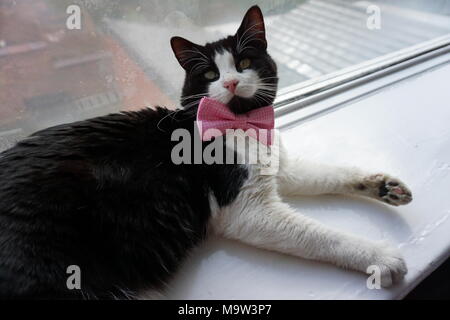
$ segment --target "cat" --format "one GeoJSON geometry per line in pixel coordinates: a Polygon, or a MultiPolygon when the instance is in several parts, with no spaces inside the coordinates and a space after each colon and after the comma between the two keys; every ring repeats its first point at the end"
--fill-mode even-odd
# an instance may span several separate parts
{"type": "MultiPolygon", "coordinates": [[[[277,90],[277,66],[268,53],[263,16],[258,6],[253,6],[246,13],[235,35],[201,46],[178,36],[171,39],[171,47],[186,75],[182,91],[181,108],[175,111],[160,107],[132,112],[123,112],[48,128],[37,132],[0,154],[0,299],[138,299],[143,292],[163,292],[166,285],[191,250],[212,233],[259,247],[305,258],[332,263],[338,266],[363,272],[371,265],[380,265],[382,272],[382,285],[387,286],[402,279],[408,269],[398,250],[382,242],[374,242],[331,229],[297,212],[282,200],[284,195],[350,194],[373,198],[392,205],[408,204],[412,198],[410,190],[399,180],[383,173],[367,173],[358,169],[323,165],[289,158],[281,142],[277,146],[279,153],[279,168],[276,174],[261,174],[260,164],[173,164],[171,152],[177,142],[171,139],[171,133],[180,128],[195,136],[195,121],[200,98],[208,97],[226,105],[234,114],[241,115],[272,104],[277,90]],[[68,266],[76,266],[81,271],[80,288],[68,288],[68,266]]],[[[212,142],[203,141],[202,149],[212,142]]]]}

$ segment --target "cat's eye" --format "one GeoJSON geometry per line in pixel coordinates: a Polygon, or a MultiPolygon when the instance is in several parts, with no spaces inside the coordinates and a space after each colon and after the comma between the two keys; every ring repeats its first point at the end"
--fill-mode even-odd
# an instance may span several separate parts
{"type": "Polygon", "coordinates": [[[250,59],[246,58],[240,61],[239,65],[241,69],[245,69],[249,68],[251,63],[250,59]]]}
{"type": "Polygon", "coordinates": [[[213,80],[217,78],[217,76],[218,76],[216,72],[212,70],[211,70],[204,73],[204,77],[209,80],[213,80]]]}

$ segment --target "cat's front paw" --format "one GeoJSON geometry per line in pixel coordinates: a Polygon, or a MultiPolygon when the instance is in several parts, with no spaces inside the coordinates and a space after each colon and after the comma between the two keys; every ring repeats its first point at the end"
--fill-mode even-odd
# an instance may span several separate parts
{"type": "Polygon", "coordinates": [[[398,249],[390,246],[384,242],[376,245],[373,256],[372,261],[370,264],[379,267],[381,279],[380,283],[382,287],[388,287],[394,284],[399,282],[403,279],[407,272],[407,268],[406,264],[401,255],[398,249]]]}
{"type": "Polygon", "coordinates": [[[403,205],[407,204],[412,201],[412,194],[408,187],[402,182],[398,179],[391,177],[388,175],[379,173],[381,174],[377,174],[371,175],[365,178],[359,187],[367,190],[371,196],[379,200],[394,206],[403,205]]]}

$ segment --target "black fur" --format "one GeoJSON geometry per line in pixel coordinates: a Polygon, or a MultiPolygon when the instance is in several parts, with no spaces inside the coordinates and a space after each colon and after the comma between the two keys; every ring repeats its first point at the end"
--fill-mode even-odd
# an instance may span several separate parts
{"type": "MultiPolygon", "coordinates": [[[[170,139],[174,129],[184,128],[194,136],[194,124],[197,107],[196,103],[175,113],[164,108],[114,114],[46,129],[34,134],[0,154],[0,299],[35,298],[93,299],[130,298],[143,289],[162,288],[192,248],[205,237],[210,211],[208,196],[212,191],[221,207],[234,201],[247,176],[246,167],[237,165],[173,164],[170,151],[177,142],[170,139]],[[81,290],[69,290],[66,285],[67,275],[66,270],[69,265],[78,265],[81,270],[81,290]]],[[[196,82],[188,70],[183,95],[196,94],[203,84],[196,82]]],[[[264,73],[264,63],[272,61],[265,52],[265,48],[260,48],[254,65],[264,73]]],[[[249,99],[232,105],[236,113],[256,106],[256,102],[249,99]]],[[[232,47],[234,41],[230,38],[206,46],[201,50],[223,47],[232,47]]]]}
{"type": "Polygon", "coordinates": [[[186,119],[180,122],[165,122],[164,132],[156,127],[158,122],[171,111],[160,109],[112,115],[55,127],[38,132],[0,155],[0,298],[65,296],[101,298],[123,297],[123,291],[134,292],[150,287],[160,287],[176,269],[191,248],[204,238],[210,212],[207,194],[212,190],[220,205],[225,205],[234,199],[246,175],[245,168],[231,165],[173,165],[170,156],[174,142],[170,141],[171,132],[176,128],[184,128],[193,133],[193,119],[190,112],[180,112],[186,119]],[[82,272],[82,292],[77,290],[69,291],[66,286],[66,268],[70,265],[79,265],[82,272]]]}

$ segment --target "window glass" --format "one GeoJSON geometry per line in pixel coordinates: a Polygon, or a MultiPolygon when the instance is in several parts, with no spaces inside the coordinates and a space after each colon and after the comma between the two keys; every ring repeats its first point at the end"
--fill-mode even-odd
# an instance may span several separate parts
{"type": "Polygon", "coordinates": [[[146,106],[159,104],[174,108],[177,104],[184,75],[170,49],[169,38],[177,34],[200,44],[235,32],[246,10],[257,1],[265,15],[269,51],[277,62],[279,69],[280,87],[283,88],[325,75],[450,33],[450,0],[421,1],[408,0],[386,1],[316,0],[306,1],[284,0],[239,1],[199,0],[71,0],[0,0],[0,150],[21,137],[43,127],[86,118],[120,110],[136,110],[146,106]]]}

